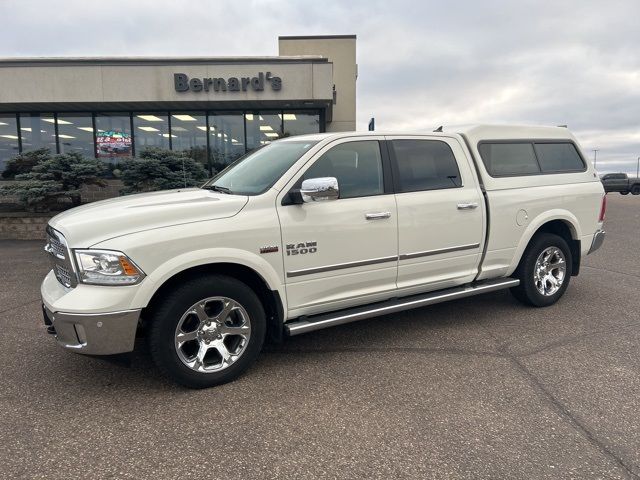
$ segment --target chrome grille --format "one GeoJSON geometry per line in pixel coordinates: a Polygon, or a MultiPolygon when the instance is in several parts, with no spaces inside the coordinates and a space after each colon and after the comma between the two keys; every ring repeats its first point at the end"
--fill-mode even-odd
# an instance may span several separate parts
{"type": "Polygon", "coordinates": [[[63,235],[49,226],[47,226],[47,243],[45,249],[50,255],[53,265],[53,271],[58,281],[64,286],[74,288],[77,284],[77,277],[72,262],[70,251],[63,235]]]}

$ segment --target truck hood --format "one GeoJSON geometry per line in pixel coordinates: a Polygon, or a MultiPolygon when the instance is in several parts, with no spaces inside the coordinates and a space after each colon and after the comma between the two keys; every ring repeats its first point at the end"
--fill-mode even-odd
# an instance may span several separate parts
{"type": "Polygon", "coordinates": [[[231,195],[198,188],[189,188],[132,195],[92,203],[71,209],[52,218],[49,223],[55,229],[64,234],[69,245],[74,248],[86,248],[105,240],[133,233],[169,226],[229,217],[236,215],[248,202],[248,196],[231,195]]]}

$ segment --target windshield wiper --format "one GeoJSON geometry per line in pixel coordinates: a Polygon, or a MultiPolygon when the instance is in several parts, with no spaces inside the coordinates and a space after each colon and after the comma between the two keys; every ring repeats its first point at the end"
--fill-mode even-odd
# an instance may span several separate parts
{"type": "Polygon", "coordinates": [[[231,190],[229,188],[216,185],[209,185],[202,187],[202,188],[211,190],[227,194],[232,194],[231,190]]]}

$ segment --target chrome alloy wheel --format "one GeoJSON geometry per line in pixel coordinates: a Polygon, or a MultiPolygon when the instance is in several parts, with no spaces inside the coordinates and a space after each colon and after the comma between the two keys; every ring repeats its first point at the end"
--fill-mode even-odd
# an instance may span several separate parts
{"type": "Polygon", "coordinates": [[[562,251],[556,247],[549,247],[541,252],[536,261],[534,268],[534,283],[539,293],[545,296],[553,296],[561,287],[565,278],[566,270],[566,260],[562,251]]]}
{"type": "Polygon", "coordinates": [[[182,316],[176,327],[175,336],[175,349],[181,361],[192,370],[202,373],[210,373],[222,371],[237,361],[246,349],[251,335],[251,324],[249,315],[242,305],[228,297],[210,297],[199,301],[190,307],[182,316]]]}

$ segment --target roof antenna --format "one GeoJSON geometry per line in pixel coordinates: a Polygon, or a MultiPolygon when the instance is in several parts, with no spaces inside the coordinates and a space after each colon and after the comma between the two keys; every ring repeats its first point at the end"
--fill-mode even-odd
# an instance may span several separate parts
{"type": "Polygon", "coordinates": [[[443,127],[442,125],[440,126],[433,131],[434,132],[442,133],[443,131],[443,127]]]}
{"type": "Polygon", "coordinates": [[[564,124],[566,125],[558,125],[559,128],[568,128],[568,125],[564,124]]]}

